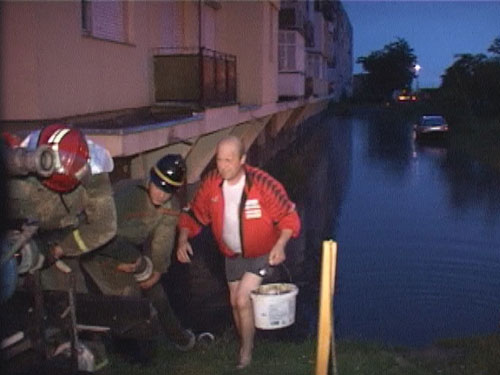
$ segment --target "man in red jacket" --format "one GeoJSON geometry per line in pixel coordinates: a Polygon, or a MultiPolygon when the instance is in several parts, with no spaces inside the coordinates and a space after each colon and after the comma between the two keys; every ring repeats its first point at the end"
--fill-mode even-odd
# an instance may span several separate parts
{"type": "Polygon", "coordinates": [[[245,164],[246,156],[242,142],[234,136],[224,137],[218,144],[216,155],[217,169],[209,173],[203,180],[192,201],[179,218],[179,234],[177,257],[180,262],[188,263],[193,252],[187,238],[197,235],[203,226],[210,225],[220,251],[226,256],[225,268],[234,320],[240,339],[240,346],[238,368],[243,368],[249,365],[251,361],[255,329],[252,303],[250,297],[251,291],[257,289],[263,280],[258,272],[268,265],[275,266],[285,261],[285,247],[290,238],[298,235],[300,228],[300,219],[283,186],[266,172],[245,164]]]}

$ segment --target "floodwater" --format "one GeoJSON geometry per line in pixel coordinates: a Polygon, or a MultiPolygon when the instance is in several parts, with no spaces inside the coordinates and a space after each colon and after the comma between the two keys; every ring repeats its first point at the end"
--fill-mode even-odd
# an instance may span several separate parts
{"type": "Polygon", "coordinates": [[[332,144],[342,144],[341,151],[325,150],[331,169],[338,172],[332,175],[335,191],[330,191],[338,202],[329,227],[338,245],[338,257],[335,302],[334,301],[336,338],[379,342],[391,345],[420,346],[428,345],[439,338],[460,337],[492,333],[498,330],[500,319],[500,176],[441,142],[422,144],[413,142],[411,128],[412,121],[375,113],[367,113],[341,118],[329,118],[332,144]],[[340,135],[342,143],[335,139],[340,135]]]}
{"type": "MultiPolygon", "coordinates": [[[[323,240],[334,239],[338,244],[336,289],[334,305],[336,339],[352,339],[400,346],[425,346],[437,339],[494,333],[500,323],[500,176],[442,143],[417,144],[412,140],[412,119],[402,119],[386,111],[361,113],[339,117],[324,117],[298,128],[295,143],[272,159],[264,168],[285,185],[301,216],[302,228],[299,238],[291,240],[287,246],[287,259],[266,282],[290,280],[299,287],[295,323],[291,328],[257,333],[284,338],[316,335],[317,323],[320,259],[323,240]]],[[[222,329],[231,319],[222,259],[206,230],[207,235],[192,241],[195,254],[189,267],[174,263],[167,289],[185,325],[200,331],[222,329]]]]}

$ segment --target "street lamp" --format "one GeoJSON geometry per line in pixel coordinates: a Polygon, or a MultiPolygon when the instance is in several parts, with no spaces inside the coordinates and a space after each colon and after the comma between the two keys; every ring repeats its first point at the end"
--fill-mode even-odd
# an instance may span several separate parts
{"type": "Polygon", "coordinates": [[[421,70],[421,66],[418,64],[417,63],[414,67],[414,69],[416,80],[416,91],[419,92],[419,71],[421,70]]]}

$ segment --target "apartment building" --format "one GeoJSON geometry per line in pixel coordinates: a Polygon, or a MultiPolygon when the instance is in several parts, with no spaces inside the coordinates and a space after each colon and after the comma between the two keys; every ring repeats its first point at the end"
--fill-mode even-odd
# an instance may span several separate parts
{"type": "MultiPolygon", "coordinates": [[[[303,31],[297,29],[295,42],[279,30],[280,9],[282,5],[279,0],[245,1],[200,0],[196,1],[96,1],[92,0],[62,1],[33,0],[4,2],[0,5],[0,42],[2,46],[2,63],[0,67],[0,121],[7,130],[21,133],[55,121],[65,121],[81,128],[90,138],[108,148],[115,158],[118,173],[126,177],[143,177],[157,158],[167,152],[181,153],[188,160],[189,182],[195,182],[212,158],[216,142],[226,134],[234,134],[242,138],[249,148],[255,141],[264,145],[266,137],[277,137],[281,130],[294,127],[324,110],[331,99],[326,78],[326,67],[331,58],[331,18],[325,17],[324,2],[308,1],[304,3],[304,17],[308,22],[303,31]],[[281,80],[283,42],[295,46],[295,70],[287,69],[290,76],[301,75],[299,82],[286,83],[281,80]],[[313,24],[314,44],[308,43],[308,32],[313,24]],[[307,95],[307,78],[313,93],[307,95]],[[280,101],[280,96],[288,96],[294,100],[280,101]]],[[[291,57],[287,55],[285,65],[292,68],[291,57]]]]}
{"type": "Polygon", "coordinates": [[[352,29],[349,19],[340,1],[333,2],[332,43],[333,54],[327,64],[327,78],[329,82],[329,91],[335,101],[345,98],[351,97],[353,93],[353,58],[352,29]]]}
{"type": "Polygon", "coordinates": [[[279,46],[279,97],[285,99],[314,95],[318,97],[332,95],[334,100],[338,100],[343,92],[348,97],[352,91],[349,76],[352,72],[352,30],[346,13],[338,0],[290,0],[281,2],[280,17],[279,46]]]}

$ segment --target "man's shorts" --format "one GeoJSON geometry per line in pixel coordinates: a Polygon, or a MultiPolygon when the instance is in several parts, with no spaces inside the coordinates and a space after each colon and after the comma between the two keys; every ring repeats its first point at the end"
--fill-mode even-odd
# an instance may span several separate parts
{"type": "Polygon", "coordinates": [[[269,253],[259,257],[249,258],[245,258],[240,255],[233,257],[225,257],[225,268],[227,281],[229,282],[241,280],[241,279],[246,272],[255,273],[253,274],[259,275],[259,271],[264,268],[268,264],[269,258],[269,253]]]}

